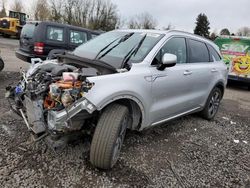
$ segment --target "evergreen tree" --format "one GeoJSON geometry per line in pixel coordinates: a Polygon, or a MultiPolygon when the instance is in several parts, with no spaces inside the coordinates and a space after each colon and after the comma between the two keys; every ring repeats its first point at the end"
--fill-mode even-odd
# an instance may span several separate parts
{"type": "Polygon", "coordinates": [[[199,14],[196,20],[196,26],[194,30],[194,33],[201,36],[208,38],[209,38],[209,28],[210,30],[209,24],[210,24],[206,15],[202,13],[200,14],[199,14]]]}
{"type": "Polygon", "coordinates": [[[220,31],[220,35],[230,35],[230,31],[226,28],[225,28],[220,31]]]}

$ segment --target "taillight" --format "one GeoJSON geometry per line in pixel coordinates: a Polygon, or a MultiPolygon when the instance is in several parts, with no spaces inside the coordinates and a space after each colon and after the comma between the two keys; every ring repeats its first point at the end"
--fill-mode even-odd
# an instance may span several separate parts
{"type": "Polygon", "coordinates": [[[34,51],[35,53],[40,55],[44,53],[44,43],[40,42],[36,42],[34,46],[34,51]]]}

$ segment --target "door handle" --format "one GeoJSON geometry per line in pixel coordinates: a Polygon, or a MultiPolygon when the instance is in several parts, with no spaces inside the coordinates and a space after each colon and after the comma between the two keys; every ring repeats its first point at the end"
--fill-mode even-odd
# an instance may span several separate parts
{"type": "Polygon", "coordinates": [[[215,68],[213,68],[212,67],[211,72],[217,72],[219,71],[215,68]]]}
{"type": "Polygon", "coordinates": [[[192,71],[186,70],[186,72],[185,70],[183,74],[186,75],[191,75],[192,73],[192,71]]]}

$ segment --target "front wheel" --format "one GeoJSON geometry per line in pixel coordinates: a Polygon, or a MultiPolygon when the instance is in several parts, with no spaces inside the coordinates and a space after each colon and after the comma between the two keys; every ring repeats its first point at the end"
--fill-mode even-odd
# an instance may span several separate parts
{"type": "Polygon", "coordinates": [[[222,94],[221,90],[217,87],[213,89],[208,98],[205,106],[203,110],[202,112],[201,110],[201,116],[206,119],[209,120],[213,119],[215,116],[218,110],[220,103],[220,102],[222,98],[222,94]]]}
{"type": "Polygon", "coordinates": [[[0,57],[0,71],[2,71],[4,67],[4,63],[2,59],[0,57]]]}
{"type": "Polygon", "coordinates": [[[125,135],[129,119],[129,112],[127,107],[119,104],[112,104],[107,107],[101,115],[97,124],[93,137],[91,144],[90,155],[90,160],[93,165],[98,168],[104,169],[108,169],[112,168],[117,161],[119,156],[125,135]]]}

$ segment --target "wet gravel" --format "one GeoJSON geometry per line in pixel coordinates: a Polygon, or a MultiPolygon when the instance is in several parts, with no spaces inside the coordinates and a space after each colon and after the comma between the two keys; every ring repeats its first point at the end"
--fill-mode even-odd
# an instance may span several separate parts
{"type": "Polygon", "coordinates": [[[202,119],[197,115],[190,115],[157,127],[146,130],[142,132],[128,132],[125,141],[120,158],[116,166],[111,170],[107,171],[103,171],[93,168],[89,161],[89,140],[84,138],[78,142],[69,145],[63,150],[59,152],[52,151],[44,142],[32,143],[30,136],[26,129],[25,125],[21,119],[10,111],[7,102],[4,97],[5,86],[17,82],[18,78],[18,73],[10,72],[0,72],[0,79],[0,183],[1,187],[119,187],[250,187],[250,92],[243,88],[233,86],[227,89],[225,96],[217,116],[213,121],[207,121],[202,119]]]}

